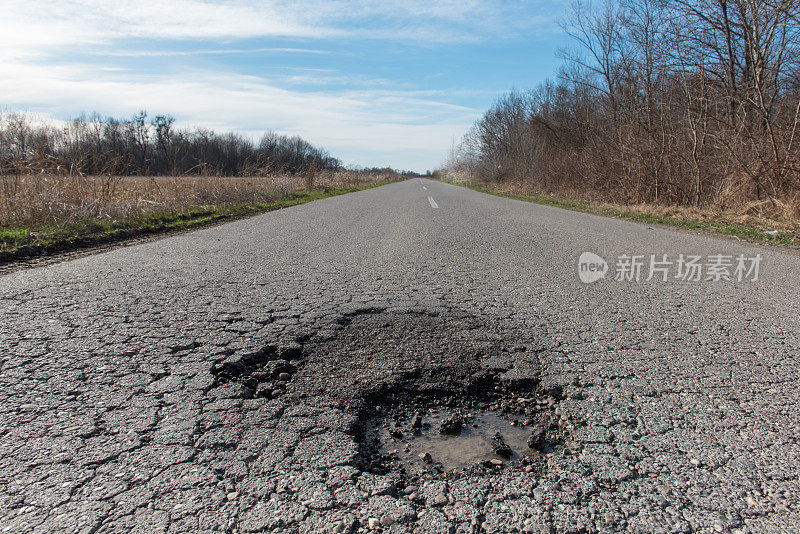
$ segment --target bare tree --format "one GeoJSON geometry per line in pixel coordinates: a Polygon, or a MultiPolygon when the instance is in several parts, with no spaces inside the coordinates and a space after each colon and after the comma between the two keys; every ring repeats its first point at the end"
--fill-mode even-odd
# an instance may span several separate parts
{"type": "Polygon", "coordinates": [[[745,209],[785,209],[787,214],[800,211],[800,121],[800,0],[606,0],[596,4],[580,0],[563,26],[573,38],[577,48],[564,53],[565,64],[556,84],[545,83],[535,91],[510,93],[497,101],[462,142],[460,164],[489,179],[509,180],[543,190],[570,191],[622,202],[652,202],[745,209]]]}

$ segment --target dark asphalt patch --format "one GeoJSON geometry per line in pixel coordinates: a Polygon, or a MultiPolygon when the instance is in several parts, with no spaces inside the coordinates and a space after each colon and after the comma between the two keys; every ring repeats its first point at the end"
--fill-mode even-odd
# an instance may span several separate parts
{"type": "Polygon", "coordinates": [[[325,412],[347,414],[342,426],[332,428],[353,441],[335,444],[332,451],[354,446],[359,450],[349,465],[361,471],[393,478],[398,492],[430,480],[486,475],[509,470],[540,477],[546,463],[544,455],[562,447],[565,432],[552,412],[561,392],[542,388],[536,339],[505,327],[500,321],[490,321],[453,310],[417,308],[409,309],[371,307],[348,310],[318,322],[313,329],[301,331],[289,342],[269,344],[257,350],[236,353],[218,360],[211,371],[215,378],[208,396],[227,399],[278,400],[286,407],[306,405],[325,412]],[[498,443],[510,446],[507,453],[500,450],[498,443]]]}
{"type": "MultiPolygon", "coordinates": [[[[540,435],[535,446],[541,449],[560,442],[558,427],[551,428],[552,392],[539,388],[539,362],[536,356],[536,340],[523,338],[519,332],[506,331],[501,324],[482,320],[467,314],[446,310],[415,309],[407,310],[363,309],[344,314],[303,343],[303,364],[287,387],[287,399],[319,406],[328,406],[357,415],[357,423],[347,430],[359,444],[360,456],[357,467],[378,474],[395,474],[407,479],[406,483],[416,483],[416,478],[438,478],[457,475],[437,458],[415,462],[414,468],[398,454],[388,454],[386,435],[406,449],[423,428],[413,429],[415,417],[429,419],[439,412],[458,414],[476,432],[488,431],[488,421],[502,418],[508,422],[507,429],[527,433],[526,443],[532,434],[540,435]]],[[[469,463],[457,467],[470,470],[523,469],[540,471],[543,463],[527,446],[514,455],[513,461],[469,463]]],[[[511,431],[505,430],[512,442],[511,431]]]]}

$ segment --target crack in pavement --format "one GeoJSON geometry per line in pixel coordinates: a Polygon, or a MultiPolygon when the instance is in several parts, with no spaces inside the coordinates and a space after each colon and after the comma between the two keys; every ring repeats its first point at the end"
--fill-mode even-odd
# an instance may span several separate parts
{"type": "MultiPolygon", "coordinates": [[[[25,532],[214,531],[230,532],[367,530],[464,532],[545,531],[788,531],[800,522],[797,316],[796,258],[765,251],[766,271],[759,287],[723,285],[582,286],[562,266],[578,247],[605,252],[638,241],[637,225],[510,202],[425,182],[451,209],[437,212],[435,224],[402,183],[42,269],[0,277],[0,529],[25,532]],[[531,472],[511,467],[417,477],[371,468],[357,431],[383,394],[389,414],[400,391],[423,399],[443,381],[445,392],[468,384],[484,354],[527,355],[533,411],[550,414],[563,443],[544,454],[542,469],[531,472]]],[[[719,247],[746,252],[745,246],[658,230],[646,233],[647,246],[719,247]]]]}

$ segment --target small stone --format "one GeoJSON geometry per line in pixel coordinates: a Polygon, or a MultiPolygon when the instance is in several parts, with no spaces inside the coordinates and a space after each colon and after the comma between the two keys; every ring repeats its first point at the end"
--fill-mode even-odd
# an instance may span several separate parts
{"type": "Polygon", "coordinates": [[[380,522],[378,518],[369,518],[367,524],[368,524],[368,528],[372,530],[376,530],[380,528],[380,522]]]}
{"type": "Polygon", "coordinates": [[[463,419],[457,415],[454,415],[442,421],[440,428],[440,434],[448,434],[455,435],[460,434],[463,424],[463,419]]]}
{"type": "Polygon", "coordinates": [[[393,524],[397,522],[397,520],[394,516],[390,514],[385,514],[381,519],[381,524],[385,527],[389,527],[393,525],[393,524]]]}
{"type": "Polygon", "coordinates": [[[700,460],[695,458],[690,459],[690,461],[691,464],[696,467],[700,465],[700,460]]]}
{"type": "Polygon", "coordinates": [[[501,434],[497,432],[491,441],[491,448],[494,453],[498,455],[506,458],[510,458],[512,454],[512,450],[505,442],[501,434]]]}
{"type": "Polygon", "coordinates": [[[278,380],[284,382],[286,382],[290,380],[291,379],[291,375],[289,373],[285,372],[281,372],[278,377],[278,380]]]}
{"type": "Polygon", "coordinates": [[[403,432],[398,429],[392,429],[390,432],[390,436],[395,439],[399,440],[403,438],[403,432]]]}
{"type": "Polygon", "coordinates": [[[416,414],[412,422],[412,428],[416,429],[421,428],[422,424],[422,418],[420,414],[416,414]]]}
{"type": "Polygon", "coordinates": [[[423,462],[428,464],[432,463],[432,456],[427,452],[420,454],[419,457],[423,462]]]}
{"type": "Polygon", "coordinates": [[[504,466],[504,462],[502,460],[496,459],[491,459],[490,462],[494,467],[502,467],[504,466]]]}
{"type": "Polygon", "coordinates": [[[529,438],[527,443],[529,448],[537,450],[541,450],[545,445],[545,440],[546,432],[543,427],[539,426],[534,429],[531,434],[529,438]]]}
{"type": "Polygon", "coordinates": [[[239,494],[238,492],[231,492],[227,494],[227,499],[230,500],[234,500],[238,498],[239,494]]]}
{"type": "Polygon", "coordinates": [[[443,506],[447,504],[448,502],[448,497],[443,493],[441,493],[436,496],[434,500],[434,504],[438,506],[443,506]]]}

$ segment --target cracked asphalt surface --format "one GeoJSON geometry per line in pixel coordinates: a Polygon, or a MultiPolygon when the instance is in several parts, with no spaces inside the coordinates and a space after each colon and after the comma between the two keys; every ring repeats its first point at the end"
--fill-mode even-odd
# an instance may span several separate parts
{"type": "Polygon", "coordinates": [[[417,532],[797,531],[800,520],[799,261],[794,253],[498,198],[432,181],[417,179],[323,200],[192,233],[0,277],[0,532],[366,531],[417,532]],[[532,472],[508,467],[410,480],[366,469],[358,430],[365,412],[390,385],[448,382],[450,388],[468,387],[485,354],[502,357],[497,371],[548,399],[545,405],[565,437],[563,445],[543,454],[543,469],[532,472]],[[622,254],[764,254],[759,282],[601,282],[586,286],[577,279],[578,256],[588,250],[610,259],[622,254]]]}

